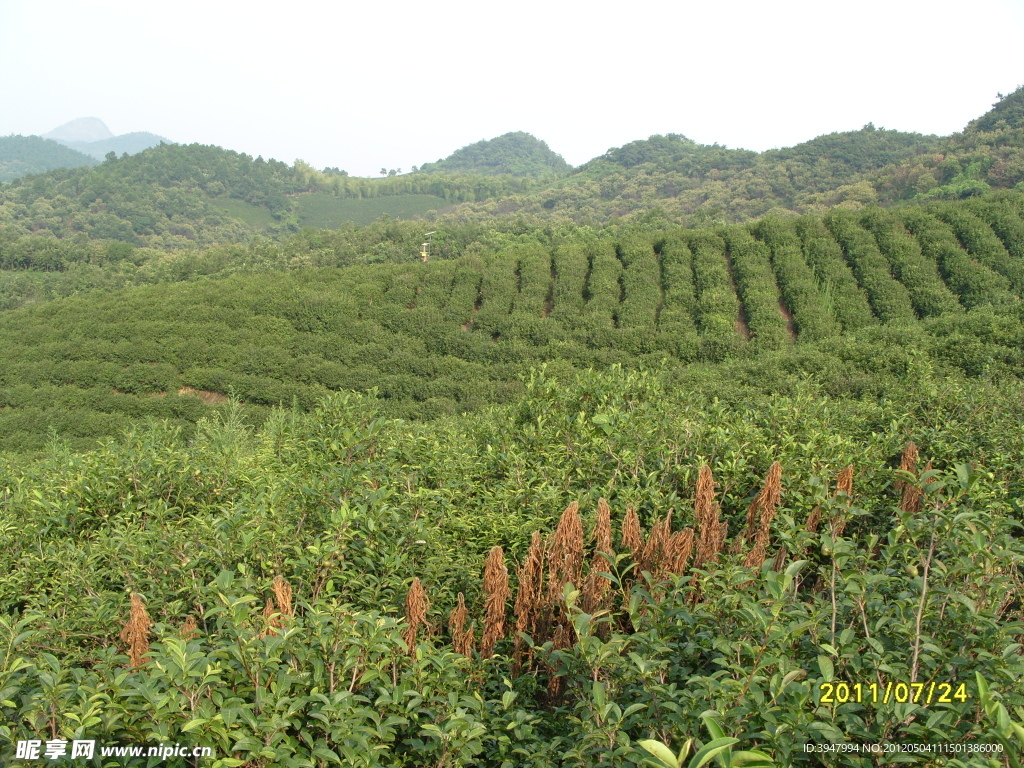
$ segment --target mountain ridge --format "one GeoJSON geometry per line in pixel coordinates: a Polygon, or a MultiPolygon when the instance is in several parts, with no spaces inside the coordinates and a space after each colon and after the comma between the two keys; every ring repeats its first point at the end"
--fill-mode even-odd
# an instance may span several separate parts
{"type": "Polygon", "coordinates": [[[137,153],[161,143],[172,143],[167,138],[150,132],[140,131],[117,135],[112,132],[101,119],[94,117],[83,117],[67,122],[45,134],[41,138],[52,140],[98,160],[103,160],[108,153],[113,152],[117,155],[137,153]]]}
{"type": "MultiPolygon", "coordinates": [[[[498,217],[525,217],[598,223],[643,216],[661,216],[674,223],[693,226],[746,221],[770,214],[793,215],[830,209],[901,205],[915,200],[962,199],[997,189],[1024,188],[1024,90],[1018,88],[956,134],[944,137],[877,128],[870,123],[857,130],[828,133],[791,147],[759,152],[698,143],[681,134],[656,135],[613,148],[575,169],[530,133],[515,132],[471,144],[411,173],[376,179],[352,177],[335,169],[318,170],[298,160],[291,166],[214,147],[161,145],[79,174],[82,180],[57,171],[33,182],[30,191],[17,179],[0,190],[0,213],[6,208],[8,226],[24,234],[49,232],[60,238],[81,233],[155,247],[188,247],[190,243],[222,242],[243,232],[281,235],[306,227],[336,227],[347,221],[367,222],[381,216],[436,219],[441,211],[461,219],[485,221],[498,217]],[[236,201],[189,219],[185,212],[216,199],[236,201]],[[52,215],[32,214],[30,207],[48,199],[52,215]],[[177,199],[189,189],[203,191],[199,198],[177,199]],[[173,225],[165,221],[176,216],[187,218],[173,225]]],[[[152,134],[128,134],[146,141],[152,134]]],[[[110,160],[109,150],[93,154],[110,160]]]]}

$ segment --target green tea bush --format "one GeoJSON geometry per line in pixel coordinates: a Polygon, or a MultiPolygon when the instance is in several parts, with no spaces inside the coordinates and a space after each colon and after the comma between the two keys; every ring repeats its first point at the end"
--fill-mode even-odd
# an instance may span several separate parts
{"type": "Polygon", "coordinates": [[[631,235],[623,239],[618,246],[618,256],[624,267],[622,278],[622,301],[618,316],[618,324],[620,328],[653,331],[662,306],[661,269],[652,244],[648,239],[637,235],[631,235]]]}
{"type": "Polygon", "coordinates": [[[842,247],[849,263],[860,284],[867,293],[875,314],[885,323],[905,323],[915,320],[916,316],[906,287],[894,279],[889,261],[881,254],[875,241],[857,222],[853,217],[833,210],[825,218],[825,223],[842,247]]]}
{"type": "Polygon", "coordinates": [[[862,216],[861,222],[874,236],[881,252],[889,260],[894,274],[907,289],[917,314],[921,317],[929,317],[961,310],[956,298],[942,282],[935,262],[924,257],[916,240],[908,234],[895,214],[879,209],[871,209],[862,216]]]}
{"type": "Polygon", "coordinates": [[[907,209],[901,212],[904,223],[917,239],[925,256],[936,261],[945,281],[952,291],[958,295],[962,304],[969,309],[987,304],[995,306],[1009,306],[1015,302],[1008,279],[979,262],[972,259],[959,243],[950,227],[935,217],[919,209],[907,209]]]}
{"type": "Polygon", "coordinates": [[[712,361],[721,360],[736,355],[740,350],[744,340],[740,335],[737,325],[740,315],[740,305],[728,271],[724,241],[717,235],[710,233],[695,233],[688,243],[693,254],[693,269],[696,292],[697,325],[700,333],[700,358],[712,361]]]}
{"type": "Polygon", "coordinates": [[[867,295],[844,260],[842,249],[820,219],[815,217],[801,217],[796,224],[802,243],[807,264],[812,268],[824,303],[833,307],[833,312],[843,331],[853,331],[876,323],[867,295]]]}
{"type": "Polygon", "coordinates": [[[771,268],[769,249],[762,243],[756,242],[746,228],[734,227],[724,231],[723,235],[727,245],[737,288],[742,302],[748,325],[753,335],[753,346],[759,349],[779,349],[792,340],[788,333],[785,319],[780,311],[781,300],[774,273],[771,268]]]}
{"type": "Polygon", "coordinates": [[[934,215],[951,226],[954,232],[967,250],[976,260],[1009,280],[1014,292],[1019,296],[1024,295],[1024,266],[1019,259],[1011,257],[1004,245],[984,219],[973,214],[969,209],[962,207],[953,207],[948,205],[933,208],[934,215]]]}

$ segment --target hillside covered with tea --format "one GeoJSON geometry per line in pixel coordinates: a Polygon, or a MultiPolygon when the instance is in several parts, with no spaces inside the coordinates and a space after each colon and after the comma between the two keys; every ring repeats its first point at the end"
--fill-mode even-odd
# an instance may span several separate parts
{"type": "Polygon", "coordinates": [[[838,211],[792,219],[767,218],[750,225],[690,230],[669,225],[597,229],[569,225],[516,232],[462,225],[438,233],[434,261],[421,262],[413,225],[298,236],[282,243],[223,248],[135,265],[125,260],[94,272],[112,281],[153,283],[26,306],[0,314],[0,343],[6,364],[0,375],[0,433],[8,450],[37,450],[51,429],[82,447],[143,417],[170,418],[183,427],[206,414],[205,401],[238,397],[261,415],[267,407],[296,403],[310,409],[328,392],[375,390],[389,414],[413,419],[459,413],[514,399],[529,368],[547,361],[561,370],[669,365],[727,397],[735,372],[719,382],[709,366],[724,365],[772,391],[809,376],[830,394],[856,397],[880,395],[887,377],[905,370],[908,358],[923,356],[942,369],[977,377],[1019,377],[1024,369],[1021,310],[1024,291],[1024,221],[1021,194],[892,210],[838,211]],[[380,238],[375,246],[359,248],[355,236],[380,238]]]}

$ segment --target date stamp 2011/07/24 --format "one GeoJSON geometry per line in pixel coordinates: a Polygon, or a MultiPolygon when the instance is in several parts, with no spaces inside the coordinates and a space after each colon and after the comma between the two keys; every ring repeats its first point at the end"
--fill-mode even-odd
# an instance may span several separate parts
{"type": "Polygon", "coordinates": [[[933,682],[896,682],[890,681],[884,684],[873,682],[827,682],[819,683],[820,704],[842,704],[851,703],[871,705],[898,704],[915,704],[926,706],[937,704],[963,703],[969,700],[966,683],[933,682]]]}

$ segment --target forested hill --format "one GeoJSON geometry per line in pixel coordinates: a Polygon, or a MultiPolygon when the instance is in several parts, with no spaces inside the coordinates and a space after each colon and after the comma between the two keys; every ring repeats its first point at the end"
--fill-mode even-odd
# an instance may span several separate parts
{"type": "Polygon", "coordinates": [[[912,200],[959,199],[994,189],[1012,188],[1024,182],[1024,89],[1020,89],[1000,99],[989,112],[970,123],[962,133],[941,137],[887,130],[869,124],[858,130],[828,134],[792,147],[758,153],[712,145],[700,145],[680,135],[654,136],[612,150],[580,167],[572,174],[525,196],[464,207],[481,216],[498,212],[601,221],[656,209],[681,223],[693,224],[749,220],[768,213],[820,211],[835,206],[854,208],[875,204],[889,205],[912,200]]]}
{"type": "Polygon", "coordinates": [[[968,132],[995,132],[1007,128],[1011,129],[1024,127],[1024,88],[1020,88],[1008,95],[1000,95],[999,101],[984,115],[969,124],[968,132]]]}
{"type": "Polygon", "coordinates": [[[448,157],[420,167],[419,172],[478,173],[488,175],[509,174],[513,176],[529,176],[544,177],[564,175],[571,171],[571,166],[558,154],[552,151],[546,143],[525,132],[511,132],[493,139],[481,141],[461,148],[448,157]]]}
{"type": "Polygon", "coordinates": [[[249,237],[255,229],[215,205],[215,198],[227,195],[252,208],[262,208],[268,218],[285,206],[284,195],[296,188],[293,171],[283,163],[255,161],[243,155],[213,147],[163,145],[132,156],[111,159],[93,168],[60,169],[41,175],[17,179],[0,188],[0,223],[4,240],[46,233],[62,240],[79,236],[169,248],[249,237]]]}
{"type": "Polygon", "coordinates": [[[10,135],[0,138],[0,182],[6,182],[22,176],[41,173],[59,168],[70,168],[93,165],[97,162],[90,156],[55,141],[35,136],[10,135]]]}
{"type": "MultiPolygon", "coordinates": [[[[212,146],[194,145],[160,145],[131,156],[111,157],[94,168],[61,169],[13,181],[0,187],[0,245],[24,238],[108,240],[161,249],[179,249],[219,242],[243,241],[258,233],[273,236],[295,232],[301,227],[336,227],[346,222],[369,223],[383,215],[409,219],[462,202],[521,194],[537,184],[531,179],[466,173],[411,174],[380,179],[354,178],[336,170],[318,171],[300,160],[290,165],[212,146]]],[[[33,250],[39,243],[25,241],[19,250],[33,250]]]]}
{"type": "MultiPolygon", "coordinates": [[[[336,228],[346,223],[367,224],[381,217],[474,220],[531,218],[593,224],[651,214],[688,227],[740,222],[771,214],[816,213],[835,207],[850,209],[936,199],[958,199],[1024,184],[1024,90],[1017,90],[954,136],[938,137],[865,126],[857,130],[823,135],[799,145],[760,153],[697,143],[681,135],[654,136],[614,149],[574,170],[539,140],[525,133],[512,133],[460,149],[447,158],[413,172],[376,179],[351,177],[336,169],[318,170],[300,160],[291,165],[208,146],[161,145],[129,157],[111,158],[95,168],[60,169],[0,186],[0,248],[22,238],[87,238],[164,249],[178,249],[249,238],[257,234],[280,237],[305,227],[336,228]]],[[[39,243],[24,241],[16,250],[30,252],[39,243]]]]}

